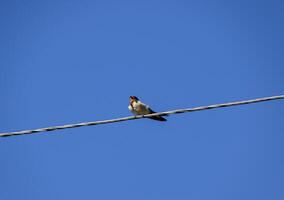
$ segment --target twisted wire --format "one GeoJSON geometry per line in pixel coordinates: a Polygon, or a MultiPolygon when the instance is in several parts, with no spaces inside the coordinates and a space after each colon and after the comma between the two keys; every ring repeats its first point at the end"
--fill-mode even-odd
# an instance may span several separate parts
{"type": "Polygon", "coordinates": [[[162,116],[174,114],[179,114],[189,112],[199,111],[218,108],[233,106],[248,104],[256,103],[275,100],[284,99],[284,95],[277,95],[279,96],[275,96],[260,98],[248,100],[233,102],[218,104],[211,105],[207,106],[203,106],[191,108],[181,109],[162,112],[160,112],[152,114],[133,116],[119,118],[106,120],[87,122],[72,124],[62,125],[36,129],[32,130],[27,130],[12,132],[0,133],[0,137],[4,137],[22,135],[37,133],[44,132],[59,130],[64,129],[81,127],[86,126],[92,126],[96,125],[113,123],[131,120],[133,120],[150,117],[155,116],[162,116]]]}

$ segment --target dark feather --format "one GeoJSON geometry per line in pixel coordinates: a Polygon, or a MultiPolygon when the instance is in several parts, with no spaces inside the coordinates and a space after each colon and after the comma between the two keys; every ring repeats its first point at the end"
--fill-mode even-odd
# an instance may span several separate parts
{"type": "MultiPolygon", "coordinates": [[[[147,117],[154,120],[162,121],[166,121],[168,120],[161,116],[154,116],[150,117],[147,117]]],[[[154,111],[150,108],[148,108],[150,112],[149,114],[157,113],[154,111]]]]}
{"type": "Polygon", "coordinates": [[[167,119],[166,119],[161,116],[154,116],[150,117],[147,117],[154,120],[163,121],[167,121],[167,119]]]}

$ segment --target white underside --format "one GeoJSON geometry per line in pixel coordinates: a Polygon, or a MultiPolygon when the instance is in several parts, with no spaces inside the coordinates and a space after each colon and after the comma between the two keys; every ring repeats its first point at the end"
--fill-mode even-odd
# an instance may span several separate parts
{"type": "Polygon", "coordinates": [[[133,107],[129,105],[128,107],[131,112],[135,115],[143,115],[150,114],[150,112],[148,106],[139,101],[138,102],[134,102],[133,105],[133,107]]]}

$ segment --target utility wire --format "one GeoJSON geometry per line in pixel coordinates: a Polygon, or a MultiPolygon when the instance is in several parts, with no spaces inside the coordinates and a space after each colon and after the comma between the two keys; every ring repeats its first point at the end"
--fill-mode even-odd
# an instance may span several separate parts
{"type": "Polygon", "coordinates": [[[86,122],[74,124],[69,124],[65,125],[42,128],[32,130],[28,130],[12,132],[0,133],[0,137],[4,137],[20,135],[32,134],[35,133],[53,131],[63,129],[73,128],[87,126],[91,126],[103,124],[113,123],[125,121],[138,119],[150,117],[155,116],[163,116],[167,115],[184,113],[189,112],[199,111],[218,108],[233,106],[248,104],[274,100],[280,99],[284,99],[284,95],[280,95],[278,96],[274,96],[248,100],[218,104],[211,105],[191,108],[174,110],[170,111],[156,113],[152,114],[133,116],[120,118],[105,120],[100,121],[86,122]]]}

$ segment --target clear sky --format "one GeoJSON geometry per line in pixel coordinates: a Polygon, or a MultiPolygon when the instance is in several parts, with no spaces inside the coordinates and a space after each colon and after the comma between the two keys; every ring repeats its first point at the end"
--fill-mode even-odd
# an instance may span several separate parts
{"type": "MultiPolygon", "coordinates": [[[[132,115],[127,108],[130,95],[135,95],[158,111],[191,107],[284,94],[284,2],[279,0],[267,0],[211,1],[207,0],[171,1],[146,0],[142,1],[50,0],[1,0],[0,5],[0,92],[0,132],[30,129],[79,122],[101,120],[132,115]]],[[[202,200],[284,200],[284,125],[283,121],[284,100],[170,116],[167,123],[145,119],[105,125],[64,130],[46,133],[0,139],[0,200],[100,199],[143,200],[183,200],[187,199],[202,200]]]]}

